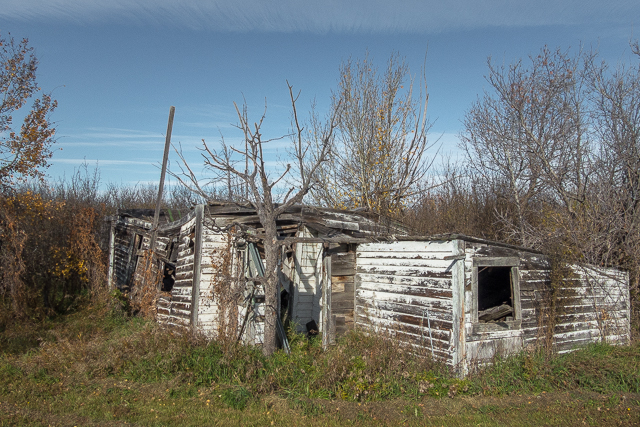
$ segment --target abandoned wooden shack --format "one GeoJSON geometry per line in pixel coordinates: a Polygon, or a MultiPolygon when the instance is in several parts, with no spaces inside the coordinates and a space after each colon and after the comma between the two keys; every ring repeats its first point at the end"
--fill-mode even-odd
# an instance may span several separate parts
{"type": "MultiPolygon", "coordinates": [[[[246,343],[261,344],[264,291],[250,278],[261,275],[263,252],[262,244],[250,236],[260,233],[261,227],[254,209],[230,203],[198,205],[181,218],[171,222],[166,214],[161,215],[152,262],[147,259],[151,240],[153,211],[132,210],[122,211],[111,219],[111,240],[109,268],[109,286],[131,293],[139,293],[146,285],[157,291],[157,320],[168,325],[193,327],[213,337],[236,335],[246,343]]],[[[321,333],[325,342],[353,327],[355,306],[355,244],[360,241],[371,241],[374,237],[407,233],[400,225],[362,213],[296,206],[289,210],[277,220],[280,238],[291,241],[282,247],[280,276],[283,323],[295,323],[299,331],[314,330],[321,333]]]]}
{"type": "MultiPolygon", "coordinates": [[[[295,206],[277,220],[282,243],[280,277],[281,344],[286,347],[284,325],[294,323],[299,331],[319,332],[325,346],[350,329],[359,328],[388,334],[410,345],[426,348],[438,359],[464,372],[473,365],[538,344],[553,346],[561,353],[590,342],[603,341],[624,344],[630,341],[630,299],[627,272],[584,265],[554,266],[543,254],[528,249],[460,235],[425,237],[408,236],[407,229],[399,224],[360,212],[295,206]]],[[[148,262],[152,212],[122,211],[111,219],[110,286],[133,293],[146,286],[152,288],[158,321],[168,325],[193,328],[213,337],[234,337],[250,344],[261,344],[264,292],[254,278],[261,274],[263,254],[259,239],[260,225],[254,209],[235,204],[223,203],[197,206],[185,216],[172,221],[165,214],[159,226],[152,262],[148,262]]]]}
{"type": "Polygon", "coordinates": [[[356,253],[356,324],[390,331],[404,341],[430,349],[434,356],[464,372],[473,364],[489,362],[494,356],[511,354],[536,344],[552,346],[559,352],[566,352],[591,342],[602,341],[624,344],[630,341],[630,299],[627,273],[618,270],[582,265],[559,266],[560,271],[554,271],[549,259],[540,253],[523,248],[459,235],[448,235],[432,238],[400,238],[396,241],[360,244],[356,253]],[[563,276],[555,284],[552,280],[552,274],[563,276]]]}

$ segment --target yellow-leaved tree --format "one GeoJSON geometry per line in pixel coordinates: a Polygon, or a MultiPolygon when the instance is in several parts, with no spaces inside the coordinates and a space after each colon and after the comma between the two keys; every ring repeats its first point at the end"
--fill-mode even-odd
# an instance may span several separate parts
{"type": "Polygon", "coordinates": [[[10,317],[24,315],[34,301],[43,301],[48,309],[52,307],[54,299],[68,300],[66,291],[50,291],[51,286],[42,285],[48,271],[54,271],[49,265],[54,258],[64,258],[64,268],[48,276],[56,276],[58,281],[66,286],[73,281],[68,278],[73,272],[84,281],[84,265],[72,258],[79,268],[63,270],[69,265],[67,251],[60,250],[54,253],[49,249],[47,236],[56,234],[51,240],[59,244],[64,240],[58,235],[63,228],[60,223],[54,223],[64,203],[43,199],[42,196],[19,186],[32,179],[40,184],[52,153],[51,147],[54,142],[55,129],[49,117],[58,104],[49,94],[42,93],[36,81],[37,59],[26,38],[17,43],[11,36],[4,38],[0,37],[0,303],[9,303],[10,310],[1,310],[10,317]]]}
{"type": "Polygon", "coordinates": [[[10,186],[18,180],[28,178],[41,178],[48,161],[52,154],[51,146],[54,142],[55,129],[50,120],[50,114],[57,107],[57,102],[51,98],[51,95],[42,93],[36,82],[37,59],[33,53],[33,48],[29,47],[27,38],[17,43],[12,37],[5,39],[0,37],[0,184],[4,187],[10,186]],[[23,117],[19,129],[14,124],[14,115],[23,117]],[[30,109],[24,112],[25,106],[31,101],[30,109]]]}
{"type": "MultiPolygon", "coordinates": [[[[427,159],[427,150],[434,145],[426,140],[430,125],[426,117],[428,99],[427,86],[423,75],[419,82],[414,82],[407,65],[398,54],[392,54],[384,71],[380,72],[367,53],[362,61],[348,60],[341,65],[338,86],[332,97],[332,109],[340,111],[331,154],[329,161],[321,164],[316,176],[316,184],[311,191],[317,203],[337,208],[363,208],[380,214],[393,215],[399,214],[416,193],[433,159],[427,159]]],[[[323,122],[316,116],[309,127],[312,141],[315,135],[322,135],[323,122]]]]}

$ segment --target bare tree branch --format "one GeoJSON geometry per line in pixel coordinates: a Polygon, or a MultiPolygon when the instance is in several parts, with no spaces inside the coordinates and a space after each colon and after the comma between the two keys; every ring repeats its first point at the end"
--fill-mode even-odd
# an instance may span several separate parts
{"type": "MultiPolygon", "coordinates": [[[[247,203],[254,207],[264,230],[263,241],[265,252],[266,269],[264,281],[265,285],[265,303],[267,307],[265,315],[265,334],[263,350],[267,354],[271,354],[275,349],[275,333],[278,277],[277,272],[277,263],[280,247],[277,242],[276,220],[284,211],[293,205],[301,203],[311,187],[316,171],[327,159],[337,121],[337,111],[334,112],[319,138],[320,144],[314,146],[315,151],[311,153],[305,145],[303,129],[299,122],[296,103],[300,94],[294,96],[293,87],[287,82],[290,96],[294,128],[292,141],[295,160],[300,167],[300,176],[296,186],[288,189],[280,203],[277,202],[274,192],[277,187],[292,171],[291,165],[287,164],[285,170],[272,179],[266,164],[264,145],[273,140],[263,138],[261,128],[266,115],[266,108],[259,120],[251,124],[246,105],[241,108],[234,104],[238,119],[237,128],[243,133],[243,146],[227,146],[223,138],[219,149],[214,149],[203,140],[201,151],[203,158],[205,171],[212,175],[206,181],[214,184],[218,181],[227,182],[230,196],[232,180],[237,180],[247,190],[233,194],[236,201],[247,203]],[[240,171],[236,166],[244,161],[246,171],[240,171]]],[[[176,150],[181,160],[180,173],[172,173],[181,183],[209,200],[196,175],[188,164],[181,150],[176,150]]]]}

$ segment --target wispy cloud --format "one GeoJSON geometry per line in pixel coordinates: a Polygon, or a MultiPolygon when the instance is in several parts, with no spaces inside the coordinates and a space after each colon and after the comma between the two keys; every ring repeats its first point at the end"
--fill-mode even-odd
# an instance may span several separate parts
{"type": "Polygon", "coordinates": [[[181,123],[184,127],[202,129],[229,129],[234,127],[233,124],[217,121],[187,121],[181,123]]]}
{"type": "MultiPolygon", "coordinates": [[[[87,128],[78,132],[62,136],[58,141],[58,145],[64,147],[138,147],[146,147],[153,146],[163,148],[165,140],[165,136],[158,132],[152,132],[118,128],[87,128]]],[[[172,135],[172,142],[183,141],[196,141],[199,145],[200,139],[190,135],[177,134],[172,135]]],[[[191,124],[185,125],[190,128],[191,124]]]]}
{"type": "Polygon", "coordinates": [[[129,129],[115,128],[95,128],[87,128],[85,132],[75,135],[77,137],[104,138],[117,139],[128,138],[126,139],[145,138],[159,138],[163,136],[155,132],[149,132],[129,129]]]}
{"type": "Polygon", "coordinates": [[[640,15],[640,3],[635,0],[604,2],[600,0],[541,0],[533,1],[493,0],[450,0],[445,2],[440,0],[317,0],[313,1],[295,0],[280,0],[276,2],[260,0],[128,0],[31,0],[4,0],[0,13],[1,18],[26,21],[41,20],[61,20],[86,24],[88,22],[122,22],[169,25],[184,28],[219,31],[246,32],[250,31],[323,33],[330,32],[434,33],[447,30],[507,26],[566,25],[590,23],[625,23],[640,15]]]}
{"type": "Polygon", "coordinates": [[[58,141],[58,146],[63,147],[112,147],[129,147],[152,146],[157,146],[161,147],[164,145],[160,145],[159,140],[148,141],[132,140],[128,140],[106,141],[102,140],[98,141],[94,140],[87,140],[86,138],[78,137],[80,139],[85,139],[80,141],[72,141],[63,139],[58,141]]]}
{"type": "Polygon", "coordinates": [[[85,164],[103,166],[107,165],[150,165],[155,162],[149,161],[142,161],[120,160],[97,159],[79,158],[54,158],[49,162],[52,164],[58,164],[81,165],[85,164]]]}

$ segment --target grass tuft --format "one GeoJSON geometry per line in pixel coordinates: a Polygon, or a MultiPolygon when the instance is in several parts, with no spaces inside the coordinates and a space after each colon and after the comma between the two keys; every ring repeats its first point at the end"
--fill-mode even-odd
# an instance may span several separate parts
{"type": "Polygon", "coordinates": [[[228,388],[223,391],[221,395],[222,401],[229,407],[233,409],[240,410],[244,410],[248,403],[251,398],[251,393],[245,388],[240,386],[238,387],[228,388]]]}

